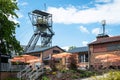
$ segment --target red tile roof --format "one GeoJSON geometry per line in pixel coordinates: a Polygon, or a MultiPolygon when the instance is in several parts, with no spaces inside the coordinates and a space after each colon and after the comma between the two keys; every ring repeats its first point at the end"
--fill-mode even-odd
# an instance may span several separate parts
{"type": "Polygon", "coordinates": [[[106,43],[111,42],[120,41],[120,36],[114,36],[112,37],[107,37],[98,39],[95,41],[89,44],[89,45],[96,44],[106,43]]]}

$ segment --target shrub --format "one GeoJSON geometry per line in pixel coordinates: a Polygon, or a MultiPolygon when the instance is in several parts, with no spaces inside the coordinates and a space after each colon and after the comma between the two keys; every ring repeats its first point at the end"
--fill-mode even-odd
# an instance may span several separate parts
{"type": "Polygon", "coordinates": [[[80,77],[85,78],[83,77],[88,77],[96,75],[95,74],[95,72],[82,70],[78,70],[76,71],[80,73],[80,77]]]}
{"type": "Polygon", "coordinates": [[[47,76],[43,76],[41,80],[50,80],[47,76]]]}
{"type": "Polygon", "coordinates": [[[110,71],[110,73],[109,71],[107,75],[100,78],[96,76],[92,79],[99,80],[120,80],[120,71],[110,71]]]}
{"type": "Polygon", "coordinates": [[[64,69],[59,72],[65,73],[69,71],[64,69]]]}
{"type": "Polygon", "coordinates": [[[76,75],[72,75],[72,79],[78,79],[80,77],[76,75]]]}
{"type": "Polygon", "coordinates": [[[76,70],[69,70],[69,72],[74,73],[76,73],[76,70]]]}
{"type": "Polygon", "coordinates": [[[56,72],[52,72],[53,76],[54,75],[58,74],[56,72]]]}
{"type": "Polygon", "coordinates": [[[69,58],[71,62],[70,65],[70,67],[68,68],[75,70],[77,70],[77,62],[76,55],[73,55],[69,58]]]}

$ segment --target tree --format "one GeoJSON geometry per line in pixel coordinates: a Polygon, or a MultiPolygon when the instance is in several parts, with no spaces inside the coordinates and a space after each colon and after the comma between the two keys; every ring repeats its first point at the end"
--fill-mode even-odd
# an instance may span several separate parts
{"type": "Polygon", "coordinates": [[[72,54],[72,56],[70,56],[69,60],[70,58],[70,69],[75,70],[77,69],[77,55],[76,54],[72,54]]]}
{"type": "Polygon", "coordinates": [[[70,46],[68,50],[72,50],[73,49],[77,47],[75,46],[70,46]]]}
{"type": "Polygon", "coordinates": [[[19,10],[17,4],[16,0],[0,0],[0,50],[2,53],[3,54],[7,54],[12,53],[10,52],[14,50],[16,53],[20,53],[22,50],[21,45],[20,47],[20,42],[18,41],[17,40],[15,36],[15,31],[16,27],[19,27],[19,24],[14,22],[15,21],[10,20],[9,18],[15,19],[13,18],[18,18],[18,17],[15,11],[18,10],[19,10]]]}

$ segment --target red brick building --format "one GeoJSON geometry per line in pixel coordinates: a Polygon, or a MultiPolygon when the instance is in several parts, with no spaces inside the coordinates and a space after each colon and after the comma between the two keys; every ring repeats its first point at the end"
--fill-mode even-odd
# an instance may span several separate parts
{"type": "Polygon", "coordinates": [[[57,46],[53,46],[51,47],[39,48],[32,51],[30,51],[27,53],[26,54],[35,56],[43,58],[42,60],[46,63],[44,64],[48,64],[48,62],[51,58],[52,53],[53,54],[58,54],[59,53],[66,52],[64,50],[57,46]]]}
{"type": "Polygon", "coordinates": [[[103,35],[101,36],[97,36],[97,40],[89,44],[89,63],[91,68],[98,68],[96,69],[105,68],[112,67],[116,67],[120,68],[120,36],[116,36],[110,37],[107,35],[103,35]]]}

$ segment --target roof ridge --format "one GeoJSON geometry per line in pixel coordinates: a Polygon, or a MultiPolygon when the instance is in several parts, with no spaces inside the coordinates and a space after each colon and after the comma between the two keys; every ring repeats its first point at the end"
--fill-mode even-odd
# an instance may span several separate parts
{"type": "Polygon", "coordinates": [[[97,40],[90,43],[89,45],[92,44],[104,43],[109,42],[119,41],[120,39],[120,35],[116,36],[108,37],[97,39],[97,40]]]}

